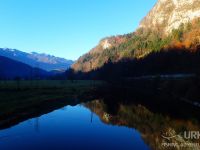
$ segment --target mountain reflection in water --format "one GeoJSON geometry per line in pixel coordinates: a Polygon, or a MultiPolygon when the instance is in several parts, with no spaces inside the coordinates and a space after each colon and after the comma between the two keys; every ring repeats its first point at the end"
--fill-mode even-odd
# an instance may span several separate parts
{"type": "Polygon", "coordinates": [[[200,141],[199,139],[195,139],[189,140],[184,137],[183,133],[186,131],[200,131],[200,125],[198,121],[193,118],[191,119],[171,118],[170,116],[159,113],[154,113],[152,112],[144,106],[140,104],[130,104],[132,103],[124,104],[119,102],[111,107],[111,103],[103,101],[96,100],[85,104],[85,106],[89,108],[99,116],[104,123],[112,125],[123,126],[137,129],[140,133],[145,142],[153,149],[190,149],[200,149],[199,145],[200,141]],[[177,143],[176,147],[167,147],[162,143],[177,143]],[[174,138],[168,139],[163,138],[164,135],[169,136],[175,136],[174,138]],[[180,147],[184,144],[189,146],[180,147]],[[193,144],[191,145],[188,144],[193,144]]]}

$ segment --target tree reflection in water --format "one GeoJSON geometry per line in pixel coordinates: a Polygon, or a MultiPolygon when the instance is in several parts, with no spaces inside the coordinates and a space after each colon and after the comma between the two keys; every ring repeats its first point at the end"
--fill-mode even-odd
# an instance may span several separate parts
{"type": "MultiPolygon", "coordinates": [[[[153,149],[191,149],[200,149],[200,146],[196,147],[196,145],[181,147],[181,144],[193,144],[200,143],[199,139],[195,140],[193,139],[189,140],[185,139],[183,135],[184,131],[200,131],[200,126],[199,121],[193,118],[189,119],[175,117],[171,115],[171,116],[167,114],[150,111],[146,106],[129,102],[117,101],[115,104],[105,100],[94,100],[96,101],[89,102],[83,105],[99,116],[102,121],[107,124],[120,126],[124,126],[137,129],[141,134],[146,143],[153,149]],[[168,147],[163,143],[177,143],[176,147],[168,147]],[[170,136],[177,135],[170,139],[166,139],[161,136],[166,135],[170,136]]],[[[176,114],[176,112],[171,112],[171,114],[174,113],[176,114]]]]}

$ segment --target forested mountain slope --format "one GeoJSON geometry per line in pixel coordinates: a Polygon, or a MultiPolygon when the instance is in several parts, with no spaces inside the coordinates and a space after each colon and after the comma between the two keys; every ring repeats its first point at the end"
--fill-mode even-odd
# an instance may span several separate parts
{"type": "Polygon", "coordinates": [[[200,40],[200,1],[196,0],[158,0],[157,4],[154,7],[145,18],[141,21],[140,25],[136,31],[132,33],[124,35],[106,38],[100,41],[100,43],[93,49],[86,54],[82,56],[73,64],[72,69],[77,72],[77,71],[86,72],[100,68],[105,64],[109,62],[116,63],[128,59],[133,59],[137,60],[145,58],[152,53],[156,53],[160,51],[177,50],[182,50],[192,52],[199,50],[200,40]]]}

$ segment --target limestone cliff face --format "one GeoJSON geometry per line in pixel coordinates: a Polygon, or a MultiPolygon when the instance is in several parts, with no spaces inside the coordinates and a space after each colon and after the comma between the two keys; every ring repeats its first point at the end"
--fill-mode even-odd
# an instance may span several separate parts
{"type": "Polygon", "coordinates": [[[108,37],[101,40],[97,46],[90,51],[90,53],[103,53],[101,52],[107,49],[111,49],[109,48],[115,47],[124,42],[126,38],[125,36],[111,36],[113,37],[108,37]]]}
{"type": "Polygon", "coordinates": [[[198,17],[200,17],[200,0],[158,0],[158,1],[154,7],[149,13],[141,22],[139,28],[146,28],[155,29],[159,31],[166,33],[164,34],[169,34],[172,30],[178,28],[182,23],[186,23],[198,17]]]}

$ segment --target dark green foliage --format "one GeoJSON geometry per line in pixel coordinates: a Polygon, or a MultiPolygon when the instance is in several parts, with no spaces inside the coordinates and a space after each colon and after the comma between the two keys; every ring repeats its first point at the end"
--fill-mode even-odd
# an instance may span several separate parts
{"type": "Polygon", "coordinates": [[[182,41],[184,30],[184,24],[181,24],[179,28],[177,29],[173,29],[172,31],[172,35],[171,35],[173,40],[175,40],[182,41]]]}
{"type": "Polygon", "coordinates": [[[82,62],[84,62],[82,63],[86,62],[90,61],[93,57],[93,56],[89,54],[85,54],[83,58],[84,58],[82,62]]]}
{"type": "Polygon", "coordinates": [[[185,30],[186,32],[191,31],[192,27],[192,24],[190,22],[185,25],[185,30]]]}

